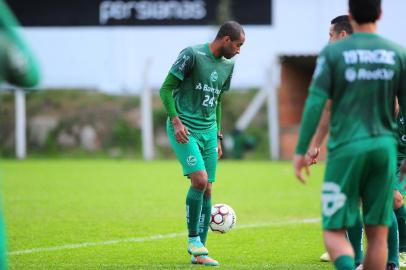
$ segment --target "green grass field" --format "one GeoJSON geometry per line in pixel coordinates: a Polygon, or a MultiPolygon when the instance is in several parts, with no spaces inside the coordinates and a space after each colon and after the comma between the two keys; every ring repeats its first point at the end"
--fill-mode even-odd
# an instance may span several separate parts
{"type": "MultiPolygon", "coordinates": [[[[202,268],[190,265],[190,258],[186,251],[186,234],[184,200],[189,183],[181,174],[180,166],[174,161],[155,162],[96,160],[44,160],[40,161],[2,161],[2,166],[5,212],[8,233],[9,269],[189,269],[202,268]]],[[[319,193],[323,166],[314,166],[308,185],[302,185],[294,179],[291,163],[251,162],[236,162],[226,161],[219,164],[216,184],[213,189],[213,203],[229,203],[235,210],[238,217],[236,228],[224,235],[209,233],[208,247],[211,255],[221,263],[220,269],[333,269],[329,263],[321,263],[318,259],[323,250],[319,217],[319,193]]]]}

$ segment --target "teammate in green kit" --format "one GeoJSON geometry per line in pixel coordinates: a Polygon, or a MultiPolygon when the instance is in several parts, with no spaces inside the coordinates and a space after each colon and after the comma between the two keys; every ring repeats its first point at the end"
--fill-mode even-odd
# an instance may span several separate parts
{"type": "MultiPolygon", "coordinates": [[[[304,109],[298,144],[293,162],[296,176],[300,181],[306,182],[301,172],[304,167],[308,173],[308,164],[305,157],[310,141],[319,121],[326,100],[331,98],[330,136],[328,146],[328,158],[321,197],[324,238],[325,245],[337,269],[354,269],[354,252],[345,235],[346,229],[351,227],[360,220],[359,207],[361,200],[366,234],[368,242],[364,263],[364,269],[385,269],[387,256],[387,246],[388,226],[392,224],[393,190],[395,182],[396,126],[394,115],[395,97],[398,97],[402,115],[406,112],[406,53],[403,48],[375,34],[377,21],[381,14],[381,0],[349,0],[350,20],[355,32],[352,36],[328,45],[320,53],[304,109]]],[[[405,172],[406,168],[402,164],[400,172],[405,172]]]]}
{"type": "Polygon", "coordinates": [[[240,52],[241,47],[245,40],[245,34],[241,25],[233,21],[228,21],[221,26],[213,42],[194,46],[183,49],[173,65],[160,90],[161,99],[168,114],[167,129],[168,137],[176,156],[183,168],[183,174],[191,180],[191,185],[186,197],[186,216],[188,231],[188,251],[192,256],[192,263],[214,266],[218,265],[217,261],[207,256],[209,252],[205,246],[211,214],[211,196],[212,184],[215,180],[217,161],[222,155],[221,144],[222,137],[221,130],[221,100],[223,93],[229,89],[234,66],[234,62],[230,59],[240,52]]]}
{"type": "MultiPolygon", "coordinates": [[[[306,155],[309,165],[317,163],[318,154],[319,154],[322,143],[328,132],[328,125],[330,117],[330,113],[331,101],[329,100],[325,103],[325,107],[321,117],[320,122],[312,141],[312,145],[309,149],[306,155]]],[[[346,38],[353,33],[353,29],[350,23],[348,15],[343,15],[335,17],[331,22],[329,33],[329,44],[339,40],[346,38]]],[[[361,243],[362,237],[362,223],[358,221],[355,225],[347,230],[347,234],[355,253],[355,262],[356,266],[360,265],[363,259],[363,255],[361,243]]],[[[330,261],[329,254],[326,252],[321,255],[320,260],[325,262],[330,261]]]]}
{"type": "MultiPolygon", "coordinates": [[[[0,83],[6,81],[9,83],[24,87],[31,87],[36,85],[39,80],[39,70],[37,64],[32,55],[28,47],[18,33],[16,28],[18,24],[14,16],[6,4],[1,0],[0,1],[0,83]]],[[[6,252],[6,242],[5,229],[3,216],[0,212],[0,270],[7,269],[6,252]]]]}
{"type": "MultiPolygon", "coordinates": [[[[395,269],[406,266],[406,230],[405,226],[406,212],[403,202],[403,197],[405,193],[405,182],[397,181],[395,186],[394,195],[394,213],[392,216],[393,224],[389,227],[388,244],[388,258],[387,269],[395,269]]],[[[312,145],[309,149],[306,155],[309,165],[317,163],[321,145],[327,134],[330,115],[330,110],[331,102],[327,101],[317,129],[313,139],[312,145]]],[[[353,227],[347,229],[347,236],[354,250],[355,256],[355,265],[358,269],[362,269],[363,254],[362,245],[362,222],[358,221],[353,227]]],[[[338,16],[331,21],[330,34],[330,43],[341,39],[352,33],[352,28],[349,22],[348,16],[338,16]]],[[[396,111],[398,126],[398,132],[397,175],[399,178],[399,168],[405,156],[406,132],[404,122],[398,110],[398,105],[396,111]]],[[[331,261],[327,252],[321,255],[320,261],[331,261]]]]}

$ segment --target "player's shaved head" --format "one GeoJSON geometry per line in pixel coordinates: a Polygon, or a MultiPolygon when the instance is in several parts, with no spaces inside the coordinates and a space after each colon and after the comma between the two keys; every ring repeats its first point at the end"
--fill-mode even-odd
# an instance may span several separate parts
{"type": "Polygon", "coordinates": [[[373,23],[379,19],[381,12],[381,0],[349,0],[349,9],[351,14],[353,18],[358,24],[373,23]]]}
{"type": "Polygon", "coordinates": [[[216,38],[217,40],[222,38],[226,36],[229,36],[232,42],[233,41],[240,39],[241,35],[245,35],[244,31],[242,27],[238,22],[234,21],[228,21],[222,25],[221,26],[217,34],[216,38]]]}
{"type": "Polygon", "coordinates": [[[349,35],[353,33],[353,28],[351,24],[350,23],[349,16],[347,15],[340,15],[342,16],[338,16],[331,21],[331,25],[333,25],[333,30],[338,34],[343,31],[344,31],[349,35]]]}

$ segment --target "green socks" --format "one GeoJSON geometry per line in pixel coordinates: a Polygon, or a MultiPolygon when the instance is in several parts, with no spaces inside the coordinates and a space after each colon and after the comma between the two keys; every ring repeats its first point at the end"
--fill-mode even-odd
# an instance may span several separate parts
{"type": "Polygon", "coordinates": [[[353,270],[355,269],[354,262],[354,258],[348,255],[342,255],[337,258],[334,263],[336,269],[339,270],[353,270]]]}
{"type": "Polygon", "coordinates": [[[211,205],[212,207],[211,201],[211,197],[209,197],[203,196],[203,203],[202,208],[199,225],[199,235],[202,243],[205,245],[207,237],[210,222],[211,218],[211,205]]]}
{"type": "Polygon", "coordinates": [[[396,217],[397,219],[399,234],[399,251],[402,252],[406,252],[406,209],[404,205],[401,206],[401,207],[395,210],[396,217]]]}
{"type": "Polygon", "coordinates": [[[363,262],[363,251],[362,246],[363,248],[362,239],[362,235],[363,225],[360,219],[358,219],[354,226],[347,229],[348,237],[349,240],[353,248],[355,255],[355,263],[359,264],[363,262]]]}
{"type": "Polygon", "coordinates": [[[394,212],[393,211],[392,218],[392,223],[390,227],[389,226],[388,237],[388,263],[393,263],[397,266],[399,266],[399,245],[398,230],[398,226],[396,216],[394,212]]]}
{"type": "Polygon", "coordinates": [[[198,190],[192,187],[191,186],[187,194],[186,201],[186,215],[188,231],[189,233],[189,237],[193,237],[198,236],[199,228],[199,222],[202,209],[203,198],[204,190],[198,190]]]}

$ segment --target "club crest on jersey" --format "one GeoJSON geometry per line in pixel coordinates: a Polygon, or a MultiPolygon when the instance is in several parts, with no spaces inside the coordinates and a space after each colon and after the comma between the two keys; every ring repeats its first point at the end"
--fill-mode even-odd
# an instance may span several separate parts
{"type": "Polygon", "coordinates": [[[191,155],[190,154],[187,158],[187,160],[186,160],[188,165],[191,166],[193,166],[197,164],[197,160],[195,156],[191,155]]]}
{"type": "Polygon", "coordinates": [[[338,184],[330,182],[326,182],[323,184],[322,191],[322,209],[323,215],[327,217],[331,217],[333,215],[340,209],[343,207],[346,201],[346,195],[341,192],[340,187],[338,184]]]}
{"type": "Polygon", "coordinates": [[[218,77],[218,73],[215,71],[213,71],[210,76],[210,80],[213,82],[217,81],[218,77]]]}

